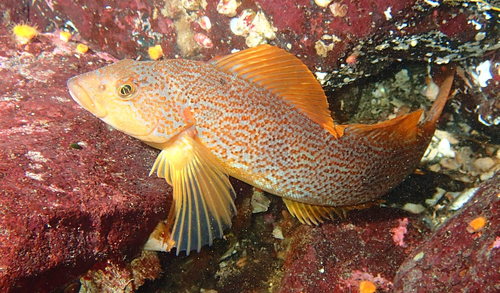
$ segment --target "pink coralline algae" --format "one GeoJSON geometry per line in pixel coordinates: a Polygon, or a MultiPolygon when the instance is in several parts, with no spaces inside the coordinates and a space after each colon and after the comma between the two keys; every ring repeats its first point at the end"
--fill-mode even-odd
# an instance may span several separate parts
{"type": "Polygon", "coordinates": [[[408,218],[403,218],[402,220],[398,218],[398,222],[399,226],[391,229],[391,233],[394,235],[392,237],[395,244],[402,247],[405,247],[406,245],[404,242],[404,237],[407,232],[408,218]]]}

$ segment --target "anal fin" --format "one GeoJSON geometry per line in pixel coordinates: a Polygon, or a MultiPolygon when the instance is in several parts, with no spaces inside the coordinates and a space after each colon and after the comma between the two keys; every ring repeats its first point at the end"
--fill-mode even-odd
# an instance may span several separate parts
{"type": "Polygon", "coordinates": [[[314,205],[299,202],[283,198],[283,200],[287,208],[291,215],[295,217],[303,224],[314,225],[318,225],[328,219],[332,219],[332,213],[336,211],[334,207],[314,205]]]}
{"type": "Polygon", "coordinates": [[[291,215],[295,217],[303,224],[314,225],[318,225],[324,222],[325,220],[332,219],[336,216],[340,218],[345,218],[348,212],[352,210],[356,210],[365,209],[380,203],[380,201],[368,202],[357,205],[336,207],[332,206],[325,206],[315,205],[303,203],[288,199],[282,198],[287,208],[291,215]]]}
{"type": "MultiPolygon", "coordinates": [[[[201,247],[205,245],[211,245],[214,239],[222,237],[225,229],[231,227],[231,218],[236,212],[233,200],[234,192],[228,177],[224,172],[217,160],[203,144],[199,141],[197,137],[188,131],[178,136],[174,142],[161,151],[155,162],[150,174],[156,171],[158,176],[166,179],[173,187],[173,204],[172,208],[175,220],[171,228],[170,237],[165,243],[172,241],[178,253],[185,250],[187,255],[192,250],[200,251],[201,247]]],[[[168,234],[171,221],[164,227],[156,227],[168,234]]]]}

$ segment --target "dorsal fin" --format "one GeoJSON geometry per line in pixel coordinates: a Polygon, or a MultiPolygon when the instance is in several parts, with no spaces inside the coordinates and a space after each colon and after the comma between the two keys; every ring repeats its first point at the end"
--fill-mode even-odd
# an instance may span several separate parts
{"type": "Polygon", "coordinates": [[[267,89],[278,96],[291,103],[300,111],[312,120],[323,127],[336,137],[342,136],[344,127],[335,125],[328,107],[327,99],[321,86],[314,76],[304,64],[295,56],[279,48],[268,45],[261,45],[256,47],[248,49],[220,58],[211,61],[212,64],[224,72],[233,73],[242,78],[257,84],[267,89]]]}

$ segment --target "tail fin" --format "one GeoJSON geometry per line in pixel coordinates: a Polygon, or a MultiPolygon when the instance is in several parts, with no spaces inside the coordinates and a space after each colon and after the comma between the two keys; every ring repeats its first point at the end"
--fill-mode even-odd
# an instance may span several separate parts
{"type": "Polygon", "coordinates": [[[418,124],[423,110],[418,110],[408,114],[404,115],[385,121],[370,125],[362,124],[349,125],[348,127],[351,132],[360,132],[364,136],[371,137],[374,139],[378,139],[382,138],[391,140],[398,139],[412,140],[417,138],[421,130],[426,134],[432,135],[435,129],[437,120],[438,120],[447,101],[453,80],[454,76],[454,70],[450,70],[444,74],[446,74],[446,76],[440,87],[438,95],[435,101],[422,124],[418,124]]]}
{"type": "Polygon", "coordinates": [[[434,103],[429,111],[425,120],[424,119],[423,127],[426,128],[430,127],[434,128],[437,122],[448,99],[453,81],[455,72],[454,70],[449,70],[446,74],[445,80],[441,83],[438,95],[434,103]]]}

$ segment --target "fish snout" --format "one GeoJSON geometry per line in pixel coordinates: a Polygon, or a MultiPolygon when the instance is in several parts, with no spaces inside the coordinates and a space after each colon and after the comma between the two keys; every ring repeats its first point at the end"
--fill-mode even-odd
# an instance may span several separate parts
{"type": "Polygon", "coordinates": [[[85,89],[79,82],[80,78],[79,76],[70,78],[67,82],[67,85],[71,96],[79,105],[99,118],[103,118],[107,115],[107,111],[97,104],[94,100],[85,89]]]}

